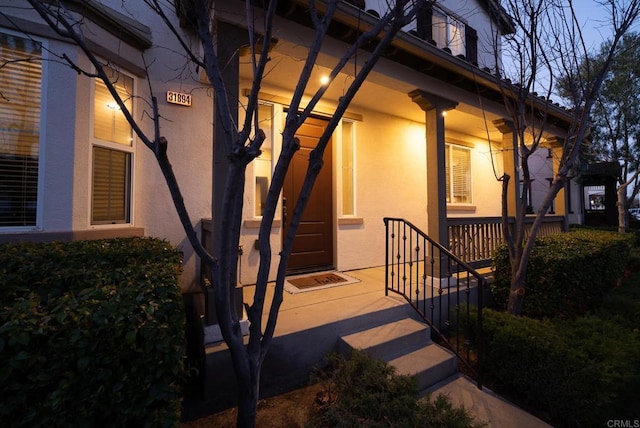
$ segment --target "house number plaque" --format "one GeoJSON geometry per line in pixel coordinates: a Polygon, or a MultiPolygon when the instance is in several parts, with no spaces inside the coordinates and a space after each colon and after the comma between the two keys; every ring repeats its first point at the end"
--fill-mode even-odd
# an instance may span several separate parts
{"type": "Polygon", "coordinates": [[[192,94],[181,93],[172,91],[167,91],[166,96],[166,100],[168,103],[186,106],[192,106],[192,94]]]}

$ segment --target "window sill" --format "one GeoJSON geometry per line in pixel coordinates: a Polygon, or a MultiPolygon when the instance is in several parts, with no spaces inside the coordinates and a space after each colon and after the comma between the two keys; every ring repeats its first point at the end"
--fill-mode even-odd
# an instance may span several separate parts
{"type": "Polygon", "coordinates": [[[447,204],[447,211],[460,212],[475,212],[476,210],[476,206],[474,205],[467,205],[451,204],[447,204]]]}
{"type": "Polygon", "coordinates": [[[344,217],[342,218],[338,218],[338,224],[339,226],[344,225],[360,225],[364,224],[364,219],[361,217],[344,217]]]}
{"type": "MultiPolygon", "coordinates": [[[[259,229],[262,221],[261,219],[256,219],[254,220],[245,220],[243,226],[248,229],[259,229]]],[[[272,227],[274,228],[278,228],[282,226],[282,221],[280,220],[274,220],[273,223],[272,227]]]]}

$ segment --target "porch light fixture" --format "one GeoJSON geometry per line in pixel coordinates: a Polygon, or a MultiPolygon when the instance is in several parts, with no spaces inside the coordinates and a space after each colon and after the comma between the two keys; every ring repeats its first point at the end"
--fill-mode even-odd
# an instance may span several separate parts
{"type": "Polygon", "coordinates": [[[320,78],[320,82],[323,87],[329,83],[329,77],[325,75],[324,75],[320,78]]]}
{"type": "Polygon", "coordinates": [[[113,102],[108,102],[106,105],[107,108],[113,111],[117,111],[120,110],[120,106],[117,103],[113,102]]]}

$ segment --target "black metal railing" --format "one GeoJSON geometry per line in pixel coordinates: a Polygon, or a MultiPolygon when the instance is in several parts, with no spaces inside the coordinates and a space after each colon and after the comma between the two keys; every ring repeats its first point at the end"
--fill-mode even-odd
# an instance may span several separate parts
{"type": "MultiPolygon", "coordinates": [[[[491,265],[493,254],[498,247],[504,242],[504,238],[501,217],[465,217],[461,218],[447,218],[450,251],[471,266],[475,268],[487,267],[491,265]]],[[[563,232],[566,228],[564,216],[546,215],[536,236],[541,237],[563,232]]],[[[525,239],[535,218],[529,215],[525,220],[525,239]]],[[[512,216],[508,221],[512,228],[515,220],[512,216]]]]}
{"type": "Polygon", "coordinates": [[[385,277],[386,295],[391,291],[404,297],[420,316],[432,328],[432,338],[455,353],[469,375],[475,378],[480,389],[482,385],[480,374],[481,334],[483,295],[486,285],[486,279],[465,262],[428,236],[410,222],[399,218],[384,218],[386,229],[386,260],[385,277]]]}

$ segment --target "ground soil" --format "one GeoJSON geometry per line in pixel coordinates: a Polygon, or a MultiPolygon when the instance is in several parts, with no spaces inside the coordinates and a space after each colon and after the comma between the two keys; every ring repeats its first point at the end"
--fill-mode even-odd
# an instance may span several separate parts
{"type": "MultiPolygon", "coordinates": [[[[315,384],[277,396],[259,400],[256,427],[261,428],[296,428],[303,427],[313,414],[317,406],[316,401],[318,396],[323,390],[322,384],[315,384]]],[[[218,427],[223,428],[236,426],[237,409],[233,408],[189,422],[180,423],[180,428],[203,428],[218,427]]]]}

